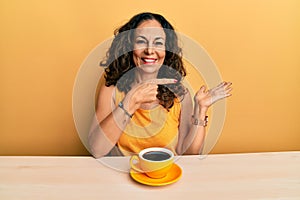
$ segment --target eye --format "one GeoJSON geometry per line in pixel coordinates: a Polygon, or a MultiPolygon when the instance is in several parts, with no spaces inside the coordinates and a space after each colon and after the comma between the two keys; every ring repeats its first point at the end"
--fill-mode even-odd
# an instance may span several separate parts
{"type": "Polygon", "coordinates": [[[147,42],[144,40],[137,40],[136,43],[139,44],[145,44],[147,42]]]}
{"type": "Polygon", "coordinates": [[[157,46],[161,46],[165,44],[164,43],[159,41],[155,42],[156,47],[157,46]]]}

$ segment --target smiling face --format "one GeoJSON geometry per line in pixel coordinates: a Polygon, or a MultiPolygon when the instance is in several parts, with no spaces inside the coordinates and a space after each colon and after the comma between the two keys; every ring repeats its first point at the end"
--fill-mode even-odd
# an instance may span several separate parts
{"type": "Polygon", "coordinates": [[[133,59],[136,66],[141,71],[145,73],[157,74],[159,69],[163,63],[165,58],[165,48],[166,36],[164,31],[161,25],[158,21],[154,20],[148,20],[143,22],[139,25],[135,31],[134,42],[133,59]]]}

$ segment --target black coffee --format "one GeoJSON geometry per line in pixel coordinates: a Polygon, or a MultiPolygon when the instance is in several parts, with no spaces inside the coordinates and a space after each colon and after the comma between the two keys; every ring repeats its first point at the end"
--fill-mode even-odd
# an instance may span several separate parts
{"type": "Polygon", "coordinates": [[[155,161],[160,161],[169,159],[171,156],[171,155],[165,152],[159,151],[150,151],[148,152],[144,154],[143,153],[143,158],[148,160],[155,161]]]}

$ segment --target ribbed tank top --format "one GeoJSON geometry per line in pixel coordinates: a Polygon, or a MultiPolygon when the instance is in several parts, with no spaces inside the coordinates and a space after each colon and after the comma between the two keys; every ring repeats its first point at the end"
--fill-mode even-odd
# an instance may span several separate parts
{"type": "MultiPolygon", "coordinates": [[[[159,105],[154,108],[149,110],[139,109],[135,112],[131,120],[123,132],[117,144],[119,149],[123,155],[128,156],[137,153],[142,150],[146,148],[153,147],[164,147],[169,149],[176,154],[176,148],[178,141],[178,130],[180,114],[181,106],[180,102],[175,98],[174,105],[170,108],[168,112],[163,106],[159,105]]],[[[116,106],[121,102],[125,95],[116,88],[115,91],[115,100],[116,106]]]]}

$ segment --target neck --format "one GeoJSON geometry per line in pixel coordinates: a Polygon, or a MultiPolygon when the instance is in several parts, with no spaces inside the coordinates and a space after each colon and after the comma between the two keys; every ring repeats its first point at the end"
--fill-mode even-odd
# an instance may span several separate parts
{"type": "Polygon", "coordinates": [[[139,70],[136,70],[135,75],[135,81],[136,83],[140,83],[148,80],[155,79],[157,78],[158,72],[149,74],[145,73],[141,73],[139,70]]]}

